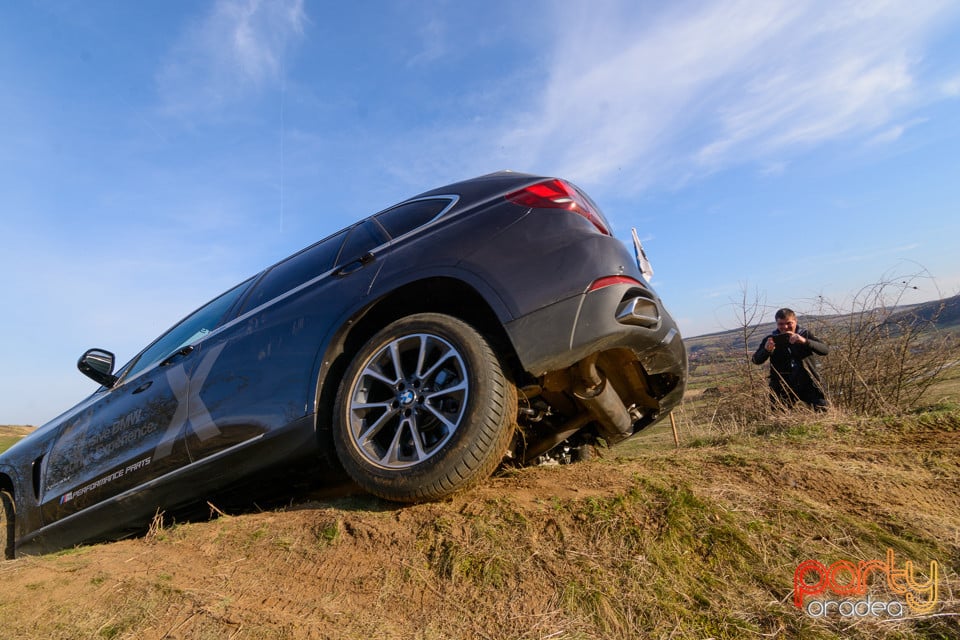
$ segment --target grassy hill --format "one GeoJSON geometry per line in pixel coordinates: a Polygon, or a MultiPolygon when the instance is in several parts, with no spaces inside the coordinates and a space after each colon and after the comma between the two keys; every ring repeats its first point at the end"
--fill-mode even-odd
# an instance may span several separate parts
{"type": "MultiPolygon", "coordinates": [[[[0,563],[0,639],[133,639],[416,638],[420,639],[757,638],[960,638],[960,367],[950,367],[927,395],[923,410],[867,418],[835,410],[825,415],[798,413],[721,423],[715,420],[720,397],[707,395],[730,371],[712,372],[708,355],[718,348],[737,349],[732,332],[688,340],[693,350],[703,344],[687,398],[676,413],[677,441],[668,420],[587,463],[504,471],[480,488],[437,503],[400,507],[340,486],[295,496],[285,508],[262,510],[254,504],[237,511],[211,502],[208,518],[178,523],[161,516],[143,537],[0,563]],[[855,602],[885,609],[877,615],[853,616],[855,602]],[[815,615],[820,602],[833,603],[830,616],[815,615]],[[868,569],[861,594],[854,574],[868,569]]],[[[28,431],[29,427],[0,427],[0,450],[28,431]]]]}
{"type": "Polygon", "coordinates": [[[25,435],[32,431],[35,427],[16,425],[0,425],[0,452],[4,451],[25,435]]]}
{"type": "MultiPolygon", "coordinates": [[[[768,422],[740,435],[720,437],[681,431],[681,448],[674,448],[668,422],[587,464],[506,471],[483,487],[439,503],[401,507],[362,495],[304,496],[286,509],[221,515],[212,521],[154,527],[146,537],[0,563],[0,635],[4,638],[468,638],[861,638],[960,637],[960,411],[940,411],[896,419],[768,422]],[[862,619],[812,616],[793,605],[794,575],[800,562],[883,561],[892,549],[897,570],[913,561],[918,580],[929,578],[931,561],[938,563],[936,604],[931,614],[862,619]]],[[[872,601],[903,600],[878,577],[869,583],[872,601]]]]}

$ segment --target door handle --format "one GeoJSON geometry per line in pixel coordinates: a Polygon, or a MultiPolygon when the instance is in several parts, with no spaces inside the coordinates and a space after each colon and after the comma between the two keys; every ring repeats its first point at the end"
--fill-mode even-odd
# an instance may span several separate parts
{"type": "Polygon", "coordinates": [[[336,277],[345,276],[360,270],[375,260],[375,256],[372,252],[368,252],[357,259],[346,264],[333,273],[336,277]]]}
{"type": "Polygon", "coordinates": [[[181,356],[184,356],[190,353],[194,350],[194,345],[187,345],[160,362],[159,366],[161,367],[170,365],[175,359],[181,356]]]}
{"type": "Polygon", "coordinates": [[[136,388],[131,394],[138,394],[146,390],[151,386],[153,382],[152,380],[148,380],[136,388]]]}

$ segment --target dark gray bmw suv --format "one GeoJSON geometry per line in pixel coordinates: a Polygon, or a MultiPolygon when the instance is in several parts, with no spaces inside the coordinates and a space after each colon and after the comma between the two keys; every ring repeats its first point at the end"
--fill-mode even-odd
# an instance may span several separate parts
{"type": "Polygon", "coordinates": [[[79,369],[101,386],[89,397],[0,455],[0,543],[7,558],[118,536],[147,524],[155,513],[199,501],[264,470],[305,465],[344,470],[365,490],[389,500],[410,502],[437,499],[480,482],[504,462],[569,461],[584,457],[599,441],[612,446],[666,415],[681,400],[686,376],[686,352],[674,322],[642,272],[642,250],[634,235],[635,253],[613,237],[600,210],[579,188],[564,180],[503,171],[426,192],[364,219],[267,269],[197,309],[117,371],[111,352],[91,348],[78,362],[79,369]]]}

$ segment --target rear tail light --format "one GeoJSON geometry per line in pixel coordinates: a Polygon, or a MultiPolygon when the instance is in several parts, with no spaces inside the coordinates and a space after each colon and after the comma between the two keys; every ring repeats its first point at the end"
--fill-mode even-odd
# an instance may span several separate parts
{"type": "Polygon", "coordinates": [[[611,235],[603,217],[592,202],[571,185],[559,179],[551,179],[525,187],[506,196],[506,200],[525,207],[565,209],[580,215],[587,219],[604,235],[611,235]]]}
{"type": "Polygon", "coordinates": [[[588,289],[588,292],[592,292],[601,289],[614,285],[623,284],[645,288],[644,285],[635,279],[628,276],[617,275],[619,276],[609,276],[597,279],[592,283],[588,289]]]}

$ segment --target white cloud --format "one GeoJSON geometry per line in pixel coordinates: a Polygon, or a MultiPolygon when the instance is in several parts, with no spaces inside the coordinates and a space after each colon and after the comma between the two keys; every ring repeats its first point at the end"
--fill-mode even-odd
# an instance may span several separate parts
{"type": "Polygon", "coordinates": [[[447,54],[446,33],[446,24],[437,18],[433,18],[426,21],[418,30],[421,42],[421,50],[408,61],[407,65],[412,67],[429,63],[442,58],[447,54]]]}
{"type": "Polygon", "coordinates": [[[870,263],[887,258],[894,259],[913,252],[923,246],[916,242],[895,246],[859,246],[828,254],[823,254],[809,257],[811,260],[819,264],[832,265],[842,265],[852,263],[870,263]]]}
{"type": "Polygon", "coordinates": [[[188,26],[158,73],[157,83],[164,111],[178,115],[199,111],[211,111],[237,101],[250,93],[280,82],[284,73],[284,57],[288,48],[302,37],[307,20],[302,0],[219,0],[208,15],[199,22],[188,26]]]}
{"type": "Polygon", "coordinates": [[[947,2],[770,2],[721,2],[673,5],[663,10],[631,3],[602,3],[578,14],[557,12],[560,31],[576,24],[575,32],[559,36],[541,99],[503,131],[496,144],[517,151],[511,155],[528,165],[593,183],[615,180],[640,188],[653,181],[678,181],[743,162],[782,163],[792,154],[837,139],[868,140],[885,132],[892,141],[896,121],[944,89],[924,80],[920,70],[925,42],[955,8],[947,2]]]}
{"type": "Polygon", "coordinates": [[[783,174],[786,170],[788,165],[784,162],[774,160],[763,164],[760,169],[760,174],[766,176],[778,176],[783,174]]]}
{"type": "Polygon", "coordinates": [[[941,86],[941,90],[944,95],[952,98],[960,96],[960,75],[958,75],[945,81],[941,86]]]}
{"type": "Polygon", "coordinates": [[[892,143],[902,138],[905,133],[910,129],[920,124],[927,122],[927,118],[917,118],[908,122],[893,124],[884,129],[879,131],[867,141],[867,145],[883,145],[892,143]]]}

